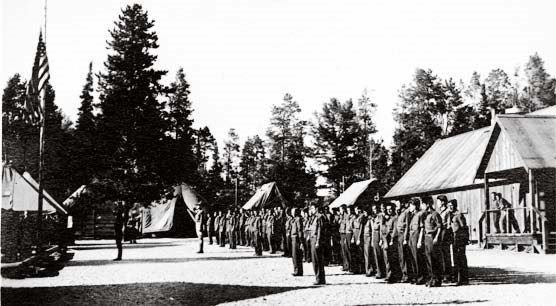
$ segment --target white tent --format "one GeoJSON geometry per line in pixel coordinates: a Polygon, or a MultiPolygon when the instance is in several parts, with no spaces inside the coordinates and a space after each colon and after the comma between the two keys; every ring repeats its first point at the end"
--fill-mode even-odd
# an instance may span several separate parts
{"type": "Polygon", "coordinates": [[[335,208],[339,207],[343,205],[350,206],[354,205],[360,196],[366,191],[370,184],[376,181],[375,179],[370,179],[372,180],[367,180],[359,182],[354,183],[329,205],[329,208],[335,208]]]}
{"type": "MultiPolygon", "coordinates": [[[[39,187],[37,182],[36,182],[27,171],[21,175],[13,169],[7,166],[3,166],[2,171],[2,209],[18,211],[38,211],[38,191],[39,187]]],[[[43,190],[44,199],[43,204],[43,212],[50,213],[60,212],[67,215],[67,211],[53,198],[45,191],[43,190]]]]}
{"type": "Polygon", "coordinates": [[[275,182],[271,182],[261,186],[242,208],[248,210],[255,208],[263,208],[275,206],[277,205],[284,206],[286,202],[282,195],[277,187],[275,182]]]}

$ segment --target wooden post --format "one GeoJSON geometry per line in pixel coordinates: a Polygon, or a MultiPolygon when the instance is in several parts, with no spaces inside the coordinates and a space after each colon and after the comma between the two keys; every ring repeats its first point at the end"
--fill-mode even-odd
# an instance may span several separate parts
{"type": "Polygon", "coordinates": [[[489,184],[489,179],[487,174],[485,171],[484,177],[484,181],[485,199],[485,205],[486,217],[485,215],[486,221],[486,229],[485,233],[488,234],[490,233],[490,214],[488,211],[490,208],[490,197],[489,184]]]}
{"type": "Polygon", "coordinates": [[[533,183],[534,177],[533,170],[529,168],[528,173],[528,183],[529,187],[528,200],[530,207],[530,221],[531,233],[534,234],[535,232],[536,219],[534,209],[533,211],[535,197],[534,196],[534,188],[533,183]]]}

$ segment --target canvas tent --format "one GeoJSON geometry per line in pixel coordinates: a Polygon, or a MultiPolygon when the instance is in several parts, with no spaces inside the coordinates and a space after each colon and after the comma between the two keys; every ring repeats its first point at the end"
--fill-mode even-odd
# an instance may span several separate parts
{"type": "Polygon", "coordinates": [[[351,206],[363,200],[367,200],[365,204],[368,204],[370,200],[371,202],[376,201],[376,197],[380,198],[381,194],[380,186],[379,182],[375,179],[366,180],[354,183],[329,205],[329,208],[336,208],[342,206],[342,205],[351,206]]]}
{"type": "MultiPolygon", "coordinates": [[[[3,166],[2,171],[2,209],[17,211],[38,211],[38,195],[39,185],[31,176],[28,172],[25,172],[21,175],[13,169],[7,166],[3,166]]],[[[43,212],[48,213],[53,213],[58,212],[67,215],[67,211],[53,198],[45,191],[43,191],[44,196],[43,207],[43,212]]]]}
{"type": "Polygon", "coordinates": [[[264,208],[273,207],[278,205],[285,206],[286,202],[282,195],[277,187],[275,182],[271,182],[261,186],[242,208],[248,210],[255,208],[264,208]]]}
{"type": "Polygon", "coordinates": [[[195,229],[192,224],[194,219],[193,211],[197,208],[206,209],[207,205],[207,201],[190,186],[186,184],[183,184],[175,187],[172,199],[166,199],[153,204],[149,207],[142,210],[142,230],[144,234],[167,232],[173,232],[180,235],[195,229]]]}

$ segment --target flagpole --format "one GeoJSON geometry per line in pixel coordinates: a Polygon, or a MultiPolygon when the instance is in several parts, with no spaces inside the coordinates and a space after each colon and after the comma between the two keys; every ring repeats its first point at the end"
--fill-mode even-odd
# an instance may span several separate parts
{"type": "MultiPolygon", "coordinates": [[[[43,207],[44,195],[43,191],[44,187],[43,185],[44,177],[44,145],[46,114],[45,104],[46,92],[46,87],[41,89],[39,97],[42,113],[40,117],[39,154],[39,170],[38,181],[39,187],[38,206],[37,229],[37,253],[41,251],[42,243],[42,239],[41,235],[42,231],[42,223],[43,207]]],[[[47,0],[45,0],[44,13],[44,32],[45,46],[46,44],[46,26],[47,0]]]]}

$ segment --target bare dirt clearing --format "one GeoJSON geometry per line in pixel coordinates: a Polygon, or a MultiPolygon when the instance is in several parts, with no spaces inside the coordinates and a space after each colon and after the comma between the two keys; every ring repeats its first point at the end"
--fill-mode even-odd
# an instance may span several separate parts
{"type": "Polygon", "coordinates": [[[459,287],[448,285],[436,289],[406,284],[390,284],[360,275],[345,274],[338,266],[326,267],[327,286],[312,286],[314,279],[311,264],[304,264],[305,277],[293,277],[291,259],[265,253],[264,257],[254,257],[251,249],[243,247],[234,250],[206,244],[205,254],[196,254],[195,239],[142,239],[137,245],[124,245],[124,261],[113,262],[116,252],[113,241],[80,241],[75,248],[75,256],[56,277],[17,280],[2,279],[2,305],[215,305],[219,304],[244,305],[417,305],[431,304],[438,305],[463,304],[496,305],[552,305],[556,298],[556,256],[527,254],[493,250],[486,251],[471,249],[468,253],[471,285],[459,287]]]}

